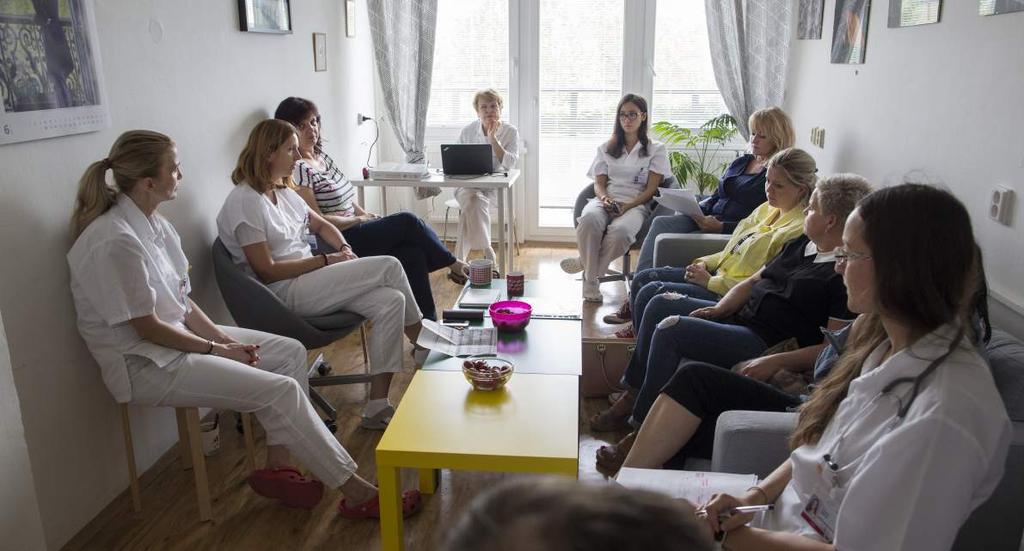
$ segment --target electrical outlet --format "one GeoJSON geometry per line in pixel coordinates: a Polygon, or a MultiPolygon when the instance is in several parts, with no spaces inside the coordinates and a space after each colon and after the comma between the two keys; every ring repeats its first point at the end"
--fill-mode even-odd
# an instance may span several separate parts
{"type": "Polygon", "coordinates": [[[994,220],[1004,225],[1010,226],[1014,194],[1013,190],[1001,185],[996,185],[991,192],[989,210],[989,217],[994,220]]]}
{"type": "Polygon", "coordinates": [[[368,119],[361,113],[357,113],[357,125],[362,125],[364,121],[364,120],[368,119]]]}

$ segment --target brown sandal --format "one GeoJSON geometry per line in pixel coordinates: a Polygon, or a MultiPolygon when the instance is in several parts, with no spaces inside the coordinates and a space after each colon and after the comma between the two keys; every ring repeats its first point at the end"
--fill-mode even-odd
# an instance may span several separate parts
{"type": "Polygon", "coordinates": [[[633,431],[614,445],[601,446],[596,453],[596,462],[598,467],[611,473],[617,472],[622,466],[636,438],[637,432],[633,431]]]}

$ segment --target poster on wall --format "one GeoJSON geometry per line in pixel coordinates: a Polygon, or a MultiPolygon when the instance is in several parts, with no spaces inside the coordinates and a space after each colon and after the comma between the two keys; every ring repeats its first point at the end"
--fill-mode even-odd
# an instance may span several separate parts
{"type": "Polygon", "coordinates": [[[980,0],[979,5],[979,14],[985,16],[1003,14],[1007,13],[1024,11],[1024,0],[980,0]]]}
{"type": "Polygon", "coordinates": [[[868,26],[868,19],[870,8],[870,0],[837,0],[835,10],[833,40],[831,54],[831,62],[835,64],[864,64],[866,38],[868,26]]]}
{"type": "Polygon", "coordinates": [[[104,91],[92,0],[22,0],[18,1],[0,1],[0,124],[0,145],[101,130],[111,126],[104,91]]]}
{"type": "Polygon", "coordinates": [[[941,0],[890,0],[889,6],[888,23],[888,28],[897,28],[936,23],[940,20],[941,0]]]}
{"type": "Polygon", "coordinates": [[[824,0],[800,0],[798,8],[798,16],[797,39],[821,39],[823,16],[824,0]]]}

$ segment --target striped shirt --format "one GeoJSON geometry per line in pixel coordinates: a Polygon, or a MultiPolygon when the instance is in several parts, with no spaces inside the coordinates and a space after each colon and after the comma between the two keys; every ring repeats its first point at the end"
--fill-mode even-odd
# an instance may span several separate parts
{"type": "Polygon", "coordinates": [[[301,159],[297,162],[293,175],[293,179],[298,186],[306,187],[313,190],[318,206],[323,214],[334,214],[344,216],[353,216],[355,212],[354,203],[356,192],[352,185],[336,165],[332,158],[321,152],[320,157],[325,166],[324,170],[319,170],[309,160],[301,159]]]}

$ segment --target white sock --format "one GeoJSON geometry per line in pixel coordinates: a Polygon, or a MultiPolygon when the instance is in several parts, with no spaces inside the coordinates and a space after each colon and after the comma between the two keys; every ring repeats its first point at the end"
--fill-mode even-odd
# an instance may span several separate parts
{"type": "Polygon", "coordinates": [[[363,415],[367,417],[372,417],[389,406],[391,405],[386,397],[381,399],[373,399],[369,400],[364,408],[363,415]]]}

